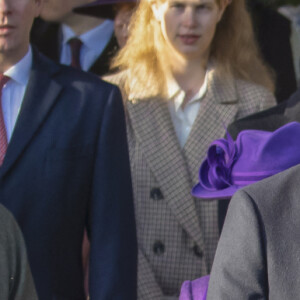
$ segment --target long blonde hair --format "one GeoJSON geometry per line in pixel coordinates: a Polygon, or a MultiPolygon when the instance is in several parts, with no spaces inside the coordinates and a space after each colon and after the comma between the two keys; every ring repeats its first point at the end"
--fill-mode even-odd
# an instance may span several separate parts
{"type": "MultiPolygon", "coordinates": [[[[160,96],[166,95],[166,67],[164,63],[167,57],[165,40],[162,35],[160,25],[154,16],[151,6],[152,0],[141,0],[136,12],[131,19],[130,30],[130,36],[124,48],[123,47],[113,61],[113,67],[126,72],[126,76],[123,83],[124,92],[132,98],[140,98],[141,94],[145,98],[160,96]]],[[[217,25],[216,31],[211,45],[210,58],[216,67],[216,74],[223,76],[228,76],[252,82],[263,86],[274,93],[274,85],[271,71],[264,63],[259,52],[254,36],[252,25],[249,14],[246,10],[244,0],[233,0],[226,8],[221,20],[217,25]]],[[[216,0],[218,5],[227,0],[216,0]]],[[[167,0],[155,0],[163,2],[167,0]]]]}

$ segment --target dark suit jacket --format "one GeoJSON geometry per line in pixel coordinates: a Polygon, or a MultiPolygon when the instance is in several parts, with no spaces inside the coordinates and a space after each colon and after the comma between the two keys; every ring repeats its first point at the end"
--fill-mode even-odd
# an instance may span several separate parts
{"type": "Polygon", "coordinates": [[[289,99],[276,106],[264,111],[250,115],[244,118],[238,120],[232,123],[228,128],[228,131],[235,140],[240,131],[248,129],[253,129],[262,130],[273,131],[277,129],[285,124],[289,122],[296,121],[300,122],[300,89],[298,89],[289,99]]]}
{"type": "Polygon", "coordinates": [[[136,299],[136,241],[132,194],[124,115],[121,96],[117,87],[102,81],[95,76],[72,68],[58,65],[35,52],[33,66],[21,109],[3,164],[0,169],[0,200],[15,216],[23,232],[27,247],[29,259],[39,298],[43,300],[63,299],[76,300],[84,300],[83,277],[81,257],[81,249],[84,227],[87,226],[91,242],[90,265],[90,291],[91,299],[103,300],[114,299],[136,299]]]}
{"type": "Polygon", "coordinates": [[[211,274],[208,291],[207,300],[237,300],[264,299],[279,300],[284,299],[288,300],[299,299],[300,291],[300,261],[299,257],[300,241],[299,229],[300,225],[300,203],[299,198],[300,164],[274,176],[247,187],[235,194],[231,201],[222,234],[220,238],[211,274]]]}
{"type": "MultiPolygon", "coordinates": [[[[33,27],[31,33],[31,41],[39,50],[41,52],[48,57],[57,62],[61,61],[60,60],[61,40],[62,39],[61,32],[61,28],[59,24],[45,22],[40,19],[36,19],[33,27]]],[[[88,71],[95,74],[99,76],[103,76],[109,72],[110,63],[112,58],[116,53],[118,49],[118,45],[116,39],[113,34],[110,40],[105,48],[101,54],[90,68],[88,71]]]]}

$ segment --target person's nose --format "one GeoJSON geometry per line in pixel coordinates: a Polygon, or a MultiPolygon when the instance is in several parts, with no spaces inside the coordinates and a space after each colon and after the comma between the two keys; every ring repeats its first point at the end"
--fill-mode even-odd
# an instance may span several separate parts
{"type": "Polygon", "coordinates": [[[10,14],[10,7],[9,0],[0,0],[0,18],[1,18],[6,15],[10,14]]]}
{"type": "Polygon", "coordinates": [[[192,28],[196,26],[196,12],[195,8],[189,6],[185,8],[183,16],[183,20],[182,22],[185,27],[192,28]]]}

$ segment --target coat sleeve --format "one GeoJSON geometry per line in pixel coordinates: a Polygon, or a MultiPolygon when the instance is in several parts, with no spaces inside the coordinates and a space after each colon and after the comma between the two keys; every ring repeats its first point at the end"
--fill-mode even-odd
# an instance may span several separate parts
{"type": "Polygon", "coordinates": [[[265,254],[265,240],[264,227],[259,212],[255,203],[251,197],[243,191],[239,191],[231,200],[221,236],[218,245],[215,258],[212,269],[209,285],[207,299],[210,300],[217,300],[264,299],[268,299],[267,280],[267,273],[265,254]]]}
{"type": "Polygon", "coordinates": [[[90,257],[89,289],[91,300],[132,300],[136,299],[137,255],[137,245],[131,180],[124,113],[121,95],[117,87],[113,87],[102,116],[101,127],[98,140],[97,150],[95,161],[90,208],[90,214],[88,218],[88,231],[90,235],[91,248],[90,257]]]}

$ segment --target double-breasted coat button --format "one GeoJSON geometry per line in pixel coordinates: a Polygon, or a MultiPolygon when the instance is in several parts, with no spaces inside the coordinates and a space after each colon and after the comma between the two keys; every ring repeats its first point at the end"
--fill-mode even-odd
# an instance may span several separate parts
{"type": "Polygon", "coordinates": [[[151,199],[156,200],[160,200],[164,199],[164,197],[160,189],[161,188],[152,188],[150,192],[150,195],[151,199]]]}
{"type": "Polygon", "coordinates": [[[203,251],[197,246],[199,245],[194,245],[193,250],[194,253],[197,257],[202,258],[203,256],[203,251]]]}
{"type": "Polygon", "coordinates": [[[157,255],[162,255],[165,251],[165,245],[160,241],[156,241],[153,245],[153,252],[157,255]]]}

